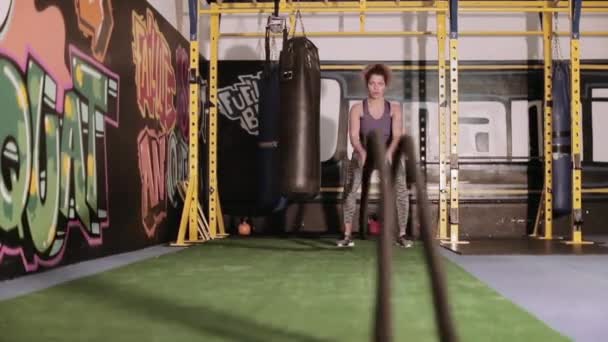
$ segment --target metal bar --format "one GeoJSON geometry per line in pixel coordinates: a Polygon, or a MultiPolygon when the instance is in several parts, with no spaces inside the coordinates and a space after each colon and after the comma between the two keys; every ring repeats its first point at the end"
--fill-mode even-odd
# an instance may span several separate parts
{"type": "MultiPolygon", "coordinates": [[[[423,7],[387,7],[383,8],[379,7],[367,7],[364,11],[364,13],[389,13],[412,12],[436,12],[441,10],[430,7],[431,8],[423,7]]],[[[227,9],[201,10],[200,14],[206,15],[211,14],[270,14],[274,11],[269,8],[243,8],[241,9],[227,9]]],[[[341,8],[338,9],[334,8],[314,7],[308,8],[299,8],[301,13],[359,13],[362,11],[360,7],[341,8]]],[[[297,11],[297,7],[286,6],[286,12],[297,11]]]]}
{"type": "Polygon", "coordinates": [[[582,229],[582,168],[580,163],[582,152],[582,121],[580,97],[580,21],[582,0],[570,0],[571,40],[570,39],[571,95],[571,124],[572,168],[572,215],[571,213],[572,232],[571,243],[576,244],[583,244],[582,229]]]}
{"type": "MultiPolygon", "coordinates": [[[[189,114],[190,127],[189,144],[189,156],[188,160],[189,170],[188,176],[189,180],[178,232],[177,241],[172,245],[177,246],[183,246],[187,245],[187,241],[195,240],[197,236],[197,211],[199,207],[197,182],[198,178],[198,116],[199,90],[198,86],[199,70],[198,66],[199,58],[199,45],[196,27],[197,27],[198,17],[194,15],[190,15],[190,52],[189,75],[189,89],[190,93],[189,114]]],[[[189,1],[189,7],[190,13],[196,13],[197,9],[197,1],[189,1]]]]}
{"type": "Polygon", "coordinates": [[[512,30],[514,31],[505,30],[503,31],[465,31],[458,33],[462,36],[539,36],[544,33],[541,31],[520,31],[512,30]]]}
{"type": "MultiPolygon", "coordinates": [[[[354,0],[350,1],[333,1],[329,2],[311,1],[286,1],[286,7],[293,7],[302,9],[323,7],[324,8],[332,8],[337,9],[344,8],[357,7],[361,4],[359,0],[354,0]]],[[[394,1],[375,1],[370,3],[370,6],[377,7],[432,7],[437,2],[444,2],[447,0],[441,0],[437,1],[404,1],[398,3],[394,1]]],[[[221,9],[232,9],[255,8],[259,9],[274,8],[274,4],[270,2],[259,2],[255,3],[251,2],[225,2],[221,4],[215,4],[221,9]]]]}
{"type": "MultiPolygon", "coordinates": [[[[475,10],[484,11],[522,9],[536,11],[551,10],[555,9],[568,11],[568,6],[565,0],[554,6],[548,6],[549,1],[465,1],[460,4],[461,10],[475,10]]],[[[319,2],[313,1],[288,1],[285,7],[286,9],[293,8],[298,8],[305,12],[311,9],[330,9],[336,11],[352,8],[359,8],[360,1],[319,2]]],[[[368,3],[368,8],[416,8],[425,11],[435,11],[435,7],[442,7],[441,5],[448,2],[445,0],[437,1],[376,1],[368,3]]],[[[251,2],[249,3],[231,3],[213,4],[220,10],[248,9],[263,10],[274,10],[274,4],[267,2],[251,2]]],[[[592,1],[583,4],[582,10],[604,10],[608,9],[608,1],[592,1]]],[[[211,10],[201,9],[199,13],[204,14],[208,14],[211,10]]]]}
{"type": "Polygon", "coordinates": [[[360,32],[365,32],[365,28],[366,18],[365,14],[366,6],[366,0],[360,0],[360,12],[359,16],[360,20],[360,32]]]}
{"type": "Polygon", "coordinates": [[[470,7],[468,8],[463,8],[459,11],[462,13],[477,13],[481,12],[486,13],[519,13],[523,12],[528,13],[532,12],[537,13],[543,13],[547,12],[556,13],[567,13],[568,10],[564,8],[540,7],[470,7]]]}
{"type": "Polygon", "coordinates": [[[447,153],[448,149],[447,142],[447,118],[448,106],[446,80],[446,38],[447,34],[446,27],[446,13],[438,13],[437,18],[437,23],[438,61],[438,74],[439,124],[439,165],[440,169],[439,174],[439,195],[440,201],[439,203],[438,238],[442,240],[448,240],[448,235],[447,225],[448,221],[448,202],[447,171],[447,153]]]}
{"type": "Polygon", "coordinates": [[[214,193],[216,194],[217,212],[217,227],[216,238],[220,238],[228,236],[228,235],[225,230],[225,226],[223,217],[221,204],[219,196],[219,190],[214,193]]]}
{"type": "Polygon", "coordinates": [[[191,41],[190,46],[190,81],[189,88],[190,92],[189,117],[190,124],[189,133],[189,185],[192,189],[190,191],[189,222],[189,238],[194,239],[197,235],[198,214],[199,202],[198,179],[199,175],[198,171],[199,165],[198,140],[199,124],[199,81],[199,70],[198,66],[199,58],[199,45],[198,41],[191,41]]]}
{"type": "Polygon", "coordinates": [[[544,239],[552,239],[552,234],[553,230],[552,221],[553,216],[552,211],[552,173],[553,169],[552,156],[552,61],[552,34],[553,24],[552,15],[548,13],[543,13],[542,18],[542,22],[544,35],[543,38],[544,60],[544,154],[544,183],[543,188],[544,192],[543,201],[541,207],[543,211],[544,220],[543,224],[544,228],[544,239]]]}
{"type": "Polygon", "coordinates": [[[186,194],[184,198],[185,199],[178,232],[176,242],[172,243],[171,246],[175,246],[179,247],[188,246],[189,244],[185,242],[186,238],[186,233],[188,229],[189,217],[190,212],[191,196],[192,187],[188,184],[186,194]]]}
{"type": "MultiPolygon", "coordinates": [[[[568,9],[564,8],[538,7],[539,8],[527,7],[516,7],[472,8],[464,8],[459,11],[462,13],[542,13],[548,12],[555,13],[568,13],[568,9]]],[[[220,14],[272,14],[273,8],[263,8],[249,7],[247,8],[219,8],[199,11],[201,15],[220,14]]],[[[367,7],[364,13],[389,13],[412,12],[440,12],[444,10],[434,7],[394,7],[367,7]]],[[[317,7],[310,7],[308,8],[299,8],[301,13],[361,13],[360,7],[341,7],[337,8],[317,7]]],[[[583,8],[582,13],[608,13],[608,7],[598,7],[596,8],[583,8]]],[[[286,11],[299,9],[293,6],[287,5],[286,11]]]]}
{"type": "MultiPolygon", "coordinates": [[[[542,69],[543,65],[460,65],[458,70],[529,70],[542,69]]],[[[349,64],[342,65],[338,64],[332,65],[333,64],[320,65],[322,70],[359,70],[364,69],[365,65],[349,64]]],[[[438,70],[438,66],[434,65],[394,65],[389,67],[393,70],[438,70]]],[[[606,70],[608,70],[608,65],[606,65],[606,70]]],[[[601,65],[597,66],[601,68],[601,65]]]]}
{"type": "Polygon", "coordinates": [[[581,31],[581,36],[586,37],[595,37],[595,36],[599,37],[608,36],[608,31],[583,31],[582,33],[581,31]]]}
{"type": "MultiPolygon", "coordinates": [[[[316,32],[307,32],[305,36],[316,37],[329,37],[352,36],[436,36],[438,33],[431,31],[342,31],[338,32],[334,31],[320,31],[316,32]]],[[[467,31],[459,32],[459,36],[475,36],[484,37],[503,36],[507,37],[526,36],[542,36],[544,31],[508,31],[467,31]]],[[[265,36],[265,32],[223,32],[219,36],[226,37],[261,38],[265,36]]],[[[608,36],[608,31],[587,31],[579,34],[584,37],[601,37],[608,36]]],[[[569,36],[570,32],[559,32],[558,36],[569,36]]],[[[302,35],[300,32],[296,36],[302,35]]],[[[275,34],[277,37],[281,34],[275,34]]]]}
{"type": "Polygon", "coordinates": [[[450,80],[450,136],[449,140],[450,148],[450,153],[449,157],[450,161],[450,191],[449,195],[450,199],[449,206],[450,244],[461,243],[467,243],[459,241],[459,167],[458,154],[459,136],[458,132],[459,128],[458,122],[459,114],[459,107],[458,80],[459,76],[458,55],[458,0],[450,0],[450,26],[449,43],[450,49],[449,53],[450,63],[450,70],[449,74],[450,80]]]}
{"type": "MultiPolygon", "coordinates": [[[[210,102],[209,119],[208,156],[208,164],[209,194],[208,201],[209,205],[208,212],[210,236],[213,240],[217,234],[218,202],[215,192],[218,191],[217,183],[217,139],[218,129],[217,125],[218,117],[218,103],[217,99],[218,77],[218,57],[219,35],[220,28],[219,25],[219,14],[213,14],[210,19],[210,49],[209,72],[209,98],[210,102]]],[[[217,5],[211,4],[212,9],[217,5]]]]}
{"type": "Polygon", "coordinates": [[[571,31],[572,35],[571,38],[576,40],[580,38],[580,24],[581,10],[582,0],[571,0],[571,31]]]}
{"type": "Polygon", "coordinates": [[[458,241],[459,235],[459,221],[458,217],[459,211],[459,190],[458,185],[459,181],[458,162],[458,110],[459,99],[458,98],[458,38],[450,38],[449,42],[450,46],[450,71],[449,75],[450,79],[450,157],[450,201],[449,205],[450,215],[450,241],[453,243],[458,241]]]}
{"type": "Polygon", "coordinates": [[[459,192],[458,185],[459,181],[458,168],[458,106],[459,102],[458,95],[458,27],[457,23],[458,9],[458,0],[450,0],[449,17],[450,21],[449,44],[450,70],[449,74],[450,80],[450,136],[449,140],[450,146],[450,195],[449,212],[450,234],[450,242],[457,242],[459,235],[458,231],[459,225],[459,192]]]}
{"type": "MultiPolygon", "coordinates": [[[[487,189],[473,189],[461,188],[459,192],[461,196],[464,195],[487,195],[485,196],[494,195],[517,195],[542,194],[542,190],[514,189],[503,189],[499,188],[487,189]]],[[[582,189],[582,194],[608,194],[608,188],[586,188],[582,189]]],[[[319,190],[324,193],[343,193],[345,188],[341,187],[323,187],[319,190]]],[[[428,185],[429,191],[436,188],[430,185],[428,185]]],[[[370,194],[376,194],[378,193],[370,190],[370,194]]]]}
{"type": "MultiPolygon", "coordinates": [[[[347,31],[335,32],[329,31],[325,32],[322,31],[318,32],[306,32],[306,36],[311,37],[323,37],[346,36],[415,36],[434,35],[434,32],[400,31],[347,31]]],[[[266,33],[260,32],[230,32],[228,33],[222,33],[221,36],[224,37],[264,37],[266,33]]],[[[365,25],[365,19],[361,24],[365,25]]],[[[282,34],[275,34],[276,36],[280,36],[282,34]]],[[[302,35],[300,32],[296,36],[302,35]]],[[[361,17],[365,18],[365,16],[361,17]]]]}
{"type": "Polygon", "coordinates": [[[581,66],[581,70],[608,70],[608,65],[602,65],[586,64],[582,64],[581,66]]]}
{"type": "Polygon", "coordinates": [[[449,19],[450,25],[449,29],[450,35],[450,39],[454,39],[458,37],[458,0],[450,0],[449,5],[449,19]]]}

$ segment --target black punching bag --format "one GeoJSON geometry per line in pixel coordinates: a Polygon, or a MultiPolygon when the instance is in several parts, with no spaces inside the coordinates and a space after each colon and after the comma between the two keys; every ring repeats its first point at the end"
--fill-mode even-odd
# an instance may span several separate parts
{"type": "Polygon", "coordinates": [[[282,193],[289,198],[297,200],[309,199],[319,194],[321,179],[320,146],[320,92],[321,88],[320,65],[317,47],[308,39],[304,36],[290,38],[283,47],[280,58],[280,76],[281,80],[280,99],[281,111],[279,143],[281,166],[281,174],[280,181],[282,193]]]}
{"type": "Polygon", "coordinates": [[[572,192],[572,170],[571,147],[571,126],[570,81],[569,66],[568,62],[555,61],[553,67],[553,81],[552,85],[553,105],[552,109],[553,127],[552,137],[553,167],[552,178],[553,212],[555,216],[561,216],[569,214],[571,210],[572,192]]]}
{"type": "MultiPolygon", "coordinates": [[[[279,184],[279,171],[281,167],[279,157],[279,142],[280,96],[280,71],[278,61],[270,61],[270,28],[266,29],[266,59],[261,79],[259,83],[260,98],[259,100],[258,117],[259,121],[257,143],[258,141],[257,158],[258,185],[257,194],[257,209],[262,213],[269,213],[283,209],[285,202],[280,193],[279,184]]],[[[283,45],[287,39],[287,28],[283,29],[283,45]]]]}

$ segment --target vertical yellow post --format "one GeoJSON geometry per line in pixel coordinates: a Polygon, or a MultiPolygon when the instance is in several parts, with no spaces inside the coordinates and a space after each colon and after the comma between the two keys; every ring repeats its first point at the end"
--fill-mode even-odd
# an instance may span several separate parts
{"type": "Polygon", "coordinates": [[[552,155],[552,139],[553,133],[552,129],[553,125],[552,120],[552,51],[553,25],[552,14],[548,12],[542,13],[543,33],[544,65],[544,148],[544,181],[542,202],[539,210],[543,210],[543,215],[544,219],[543,223],[544,229],[543,239],[553,239],[552,233],[552,220],[553,216],[552,209],[552,174],[553,170],[552,155]]]}
{"type": "MultiPolygon", "coordinates": [[[[188,177],[188,183],[184,200],[184,206],[181,218],[176,242],[171,244],[173,246],[186,246],[192,243],[201,241],[198,234],[198,229],[199,225],[198,218],[199,203],[198,198],[198,179],[199,175],[198,171],[199,161],[198,155],[199,109],[199,45],[197,35],[192,33],[193,26],[197,26],[196,21],[192,22],[192,12],[191,14],[191,24],[189,78],[189,126],[189,137],[188,141],[189,147],[188,166],[189,170],[188,177]]],[[[194,8],[190,7],[188,10],[198,12],[196,6],[194,8]]],[[[198,13],[194,14],[198,17],[198,13]]]]}
{"type": "Polygon", "coordinates": [[[459,163],[458,156],[459,134],[459,97],[458,82],[459,76],[458,53],[458,0],[450,0],[450,35],[449,44],[450,48],[449,52],[450,56],[450,70],[449,74],[450,80],[450,137],[449,141],[450,145],[450,200],[449,207],[450,237],[449,244],[465,243],[469,242],[459,240],[459,163]]]}
{"type": "Polygon", "coordinates": [[[365,32],[365,25],[366,17],[365,13],[366,7],[366,0],[360,0],[360,10],[361,8],[360,17],[360,32],[365,32]]]}
{"type": "MultiPolygon", "coordinates": [[[[217,168],[217,146],[218,124],[218,104],[217,99],[218,77],[218,57],[219,35],[220,28],[219,25],[219,15],[217,12],[210,15],[210,49],[209,72],[209,99],[210,103],[209,120],[208,155],[208,181],[209,189],[208,206],[209,227],[210,235],[212,239],[216,238],[218,225],[219,197],[216,193],[218,191],[217,168]]],[[[212,10],[217,9],[218,6],[215,2],[210,5],[212,10]]]]}
{"type": "Polygon", "coordinates": [[[570,52],[571,56],[571,136],[571,140],[573,164],[572,179],[573,183],[572,212],[573,219],[572,220],[573,227],[572,238],[572,242],[577,243],[582,243],[582,233],[581,229],[582,221],[582,211],[581,189],[582,185],[581,178],[582,174],[581,161],[581,154],[582,150],[581,146],[582,136],[581,122],[580,85],[580,47],[578,39],[572,39],[570,52]]]}
{"type": "Polygon", "coordinates": [[[189,180],[188,184],[189,188],[188,194],[189,200],[189,235],[188,242],[193,242],[198,240],[197,238],[199,201],[198,181],[199,175],[198,171],[199,161],[198,145],[199,119],[199,85],[198,81],[199,75],[199,45],[198,41],[191,41],[190,46],[190,65],[191,75],[194,79],[189,84],[190,93],[189,116],[189,122],[190,126],[189,131],[189,180]]]}
{"type": "Polygon", "coordinates": [[[582,121],[580,97],[580,34],[579,27],[580,15],[582,4],[582,0],[569,0],[570,9],[571,31],[570,47],[571,87],[571,135],[572,157],[572,212],[571,216],[572,232],[571,240],[567,243],[574,244],[590,244],[593,242],[584,242],[582,235],[582,224],[583,224],[582,211],[582,121]]]}
{"type": "Polygon", "coordinates": [[[438,232],[438,238],[441,240],[448,240],[447,224],[448,220],[448,200],[447,173],[447,120],[448,104],[446,94],[446,64],[445,60],[446,54],[446,12],[437,12],[437,31],[438,53],[438,86],[439,144],[439,209],[438,232]]]}
{"type": "Polygon", "coordinates": [[[459,238],[459,194],[458,143],[458,109],[459,102],[458,95],[458,40],[455,38],[450,38],[450,89],[451,93],[450,98],[450,216],[450,243],[458,242],[459,238]]]}

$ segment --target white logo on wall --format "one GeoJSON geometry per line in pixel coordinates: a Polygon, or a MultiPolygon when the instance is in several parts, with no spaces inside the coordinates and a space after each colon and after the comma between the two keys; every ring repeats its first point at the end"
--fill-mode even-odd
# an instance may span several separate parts
{"type": "Polygon", "coordinates": [[[13,0],[1,0],[0,3],[0,39],[2,39],[9,25],[10,16],[12,11],[13,4],[13,0]]]}
{"type": "Polygon", "coordinates": [[[239,120],[241,127],[251,135],[258,135],[258,114],[259,92],[258,82],[261,78],[262,73],[261,71],[255,74],[243,75],[238,76],[239,81],[230,86],[225,87],[218,89],[219,107],[219,112],[231,120],[239,120]]]}

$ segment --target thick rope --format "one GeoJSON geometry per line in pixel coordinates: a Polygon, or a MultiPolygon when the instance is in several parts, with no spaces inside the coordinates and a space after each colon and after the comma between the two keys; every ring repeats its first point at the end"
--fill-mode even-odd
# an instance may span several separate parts
{"type": "Polygon", "coordinates": [[[421,173],[414,159],[414,148],[413,139],[409,136],[401,136],[391,169],[385,161],[386,147],[378,131],[372,132],[366,137],[367,155],[367,161],[363,172],[360,214],[367,213],[367,201],[369,188],[370,174],[375,169],[379,171],[382,191],[382,218],[383,226],[378,246],[378,267],[376,313],[374,331],[374,342],[391,342],[393,338],[392,325],[392,312],[390,303],[391,293],[391,260],[393,236],[397,222],[395,198],[395,182],[398,166],[402,158],[406,158],[406,171],[414,181],[416,191],[417,205],[421,228],[421,238],[423,242],[425,259],[431,283],[434,305],[440,340],[444,342],[454,342],[458,341],[451,315],[444,273],[433,237],[431,226],[430,213],[427,194],[421,173]]]}

